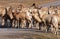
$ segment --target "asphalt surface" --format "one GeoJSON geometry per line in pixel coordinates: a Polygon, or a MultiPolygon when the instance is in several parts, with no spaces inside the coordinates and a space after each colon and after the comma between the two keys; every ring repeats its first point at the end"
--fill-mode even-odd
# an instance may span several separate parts
{"type": "Polygon", "coordinates": [[[47,6],[45,7],[54,6],[60,6],[60,0],[55,0],[57,1],[51,2],[44,4],[38,5],[40,6],[44,6],[42,7],[47,6]]]}
{"type": "Polygon", "coordinates": [[[29,37],[31,34],[39,34],[40,33],[41,34],[39,30],[29,29],[21,29],[9,28],[0,28],[0,39],[23,39],[28,38],[29,39],[29,37]],[[29,34],[29,36],[24,35],[25,34],[29,34]]]}
{"type": "Polygon", "coordinates": [[[51,36],[55,36],[54,38],[56,37],[56,39],[59,38],[60,35],[58,37],[56,37],[57,36],[51,33],[41,32],[40,30],[36,30],[36,29],[16,29],[16,28],[0,28],[0,39],[32,39],[33,36],[33,34],[35,38],[37,36],[39,38],[39,36],[43,36],[43,37],[40,38],[44,38],[44,35],[47,39],[49,37],[51,38],[51,36]],[[50,35],[52,35],[50,36],[50,35]],[[38,35],[38,36],[37,35],[38,35]]]}

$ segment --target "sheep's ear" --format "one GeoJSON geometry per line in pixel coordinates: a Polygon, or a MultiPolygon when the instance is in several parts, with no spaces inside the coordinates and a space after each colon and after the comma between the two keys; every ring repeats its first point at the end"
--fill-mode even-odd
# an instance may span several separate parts
{"type": "Polygon", "coordinates": [[[32,6],[35,6],[35,4],[34,2],[32,6]]]}

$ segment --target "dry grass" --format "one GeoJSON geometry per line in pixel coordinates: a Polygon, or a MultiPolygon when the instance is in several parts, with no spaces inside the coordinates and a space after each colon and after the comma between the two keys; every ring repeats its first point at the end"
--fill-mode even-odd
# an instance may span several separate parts
{"type": "Polygon", "coordinates": [[[46,35],[40,34],[42,35],[35,35],[34,34],[33,39],[57,39],[59,38],[53,35],[46,35]],[[52,36],[53,36],[53,37],[52,38],[52,36]]]}
{"type": "Polygon", "coordinates": [[[38,4],[36,5],[44,4],[50,2],[57,1],[55,0],[0,0],[0,5],[8,6],[6,5],[10,6],[8,5],[17,5],[15,6],[19,5],[19,3],[25,4],[24,5],[29,7],[30,6],[34,3],[38,4]]]}
{"type": "Polygon", "coordinates": [[[60,39],[60,35],[56,35],[49,33],[40,33],[39,35],[37,34],[26,33],[20,34],[16,33],[18,34],[8,35],[1,37],[0,35],[0,38],[5,39],[3,38],[10,39],[60,39]]]}
{"type": "Polygon", "coordinates": [[[59,35],[55,35],[48,33],[50,34],[42,33],[39,35],[35,34],[31,34],[27,35],[26,33],[25,36],[28,35],[26,36],[30,37],[30,39],[60,39],[60,36],[59,35]]]}

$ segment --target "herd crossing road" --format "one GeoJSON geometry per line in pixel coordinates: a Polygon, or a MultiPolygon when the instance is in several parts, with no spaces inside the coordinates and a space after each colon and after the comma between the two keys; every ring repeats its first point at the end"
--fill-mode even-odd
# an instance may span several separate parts
{"type": "MultiPolygon", "coordinates": [[[[24,34],[28,33],[30,35],[31,34],[35,34],[39,35],[42,34],[42,33],[45,34],[47,34],[43,32],[41,33],[41,31],[40,30],[32,29],[22,29],[10,28],[0,28],[0,39],[25,39],[23,38],[23,36],[24,34]]],[[[60,0],[54,2],[52,2],[45,4],[39,6],[45,6],[49,7],[51,5],[57,6],[60,5],[60,0]]],[[[28,37],[28,35],[26,36],[24,36],[25,37],[28,37]]]]}

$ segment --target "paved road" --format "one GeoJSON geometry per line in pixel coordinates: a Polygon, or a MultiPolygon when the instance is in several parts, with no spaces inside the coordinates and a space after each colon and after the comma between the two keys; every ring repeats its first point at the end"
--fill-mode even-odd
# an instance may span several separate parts
{"type": "Polygon", "coordinates": [[[55,0],[57,1],[46,3],[48,4],[43,4],[39,6],[47,6],[48,7],[52,5],[53,6],[59,6],[60,4],[60,0],[55,0]]]}
{"type": "MultiPolygon", "coordinates": [[[[36,36],[34,37],[39,36],[43,36],[44,37],[45,35],[46,38],[50,37],[50,39],[52,35],[53,35],[55,39],[55,36],[56,35],[50,34],[52,33],[48,33],[42,32],[40,30],[28,29],[21,29],[9,28],[0,28],[0,39],[32,39],[33,36],[36,36]]],[[[60,36],[60,34],[58,37],[56,37],[57,38],[60,38],[59,36],[60,36]]]]}
{"type": "MultiPolygon", "coordinates": [[[[49,33],[41,32],[40,30],[28,29],[19,29],[7,28],[0,28],[0,39],[32,39],[33,34],[35,36],[36,35],[40,36],[38,35],[44,34],[42,35],[46,34],[45,35],[49,33]]],[[[48,34],[48,36],[49,36],[49,35],[48,34]]]]}
{"type": "Polygon", "coordinates": [[[15,29],[15,28],[0,28],[0,34],[4,35],[3,34],[9,34],[9,33],[34,33],[35,32],[35,34],[39,33],[39,32],[42,32],[40,30],[36,30],[36,29],[15,29]],[[2,34],[2,33],[4,33],[2,34]]]}
{"type": "Polygon", "coordinates": [[[33,34],[39,34],[40,33],[41,34],[39,30],[29,29],[18,29],[6,28],[0,28],[0,39],[24,39],[28,38],[29,39],[32,33],[33,34]],[[27,35],[28,33],[28,37],[27,35]]]}

